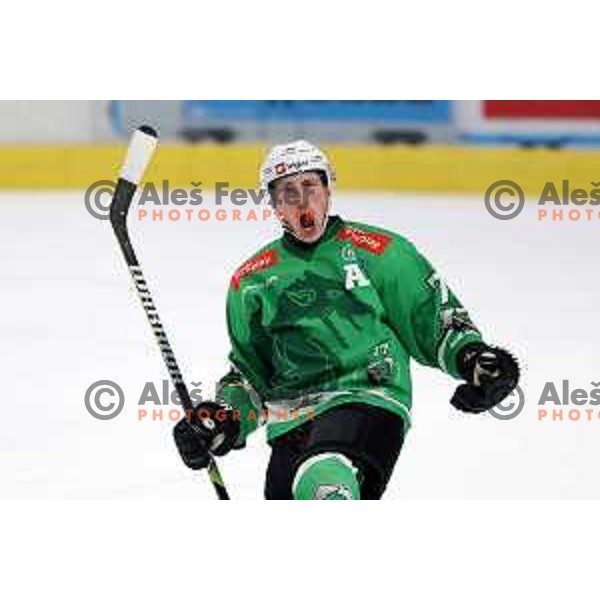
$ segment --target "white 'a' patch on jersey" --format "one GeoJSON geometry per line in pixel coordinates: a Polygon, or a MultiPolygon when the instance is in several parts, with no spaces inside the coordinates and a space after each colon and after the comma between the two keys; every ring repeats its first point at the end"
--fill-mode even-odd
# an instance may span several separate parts
{"type": "Polygon", "coordinates": [[[350,290],[357,286],[362,287],[368,286],[371,284],[369,280],[365,275],[360,268],[358,264],[354,263],[344,265],[344,269],[346,274],[345,285],[346,290],[350,290]]]}

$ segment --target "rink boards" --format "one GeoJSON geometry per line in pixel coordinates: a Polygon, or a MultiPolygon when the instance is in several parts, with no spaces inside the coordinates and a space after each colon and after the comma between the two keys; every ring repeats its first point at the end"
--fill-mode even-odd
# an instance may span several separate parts
{"type": "MultiPolygon", "coordinates": [[[[483,194],[492,183],[499,180],[514,180],[522,187],[526,195],[537,196],[547,181],[569,180],[572,188],[590,189],[600,178],[600,151],[564,149],[475,148],[460,146],[422,146],[333,145],[326,148],[336,166],[339,189],[351,191],[369,190],[410,191],[483,194]]],[[[95,181],[115,178],[124,150],[122,145],[0,146],[0,189],[85,189],[95,181]]],[[[216,182],[228,182],[231,187],[257,188],[258,169],[266,147],[259,144],[237,145],[186,145],[166,144],[160,147],[146,180],[157,182],[168,180],[173,187],[189,188],[201,180],[203,189],[214,189],[216,182]]]]}

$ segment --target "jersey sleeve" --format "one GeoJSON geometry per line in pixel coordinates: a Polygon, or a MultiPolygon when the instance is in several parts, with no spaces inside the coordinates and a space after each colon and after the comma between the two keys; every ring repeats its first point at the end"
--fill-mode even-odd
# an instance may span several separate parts
{"type": "Polygon", "coordinates": [[[481,341],[481,335],[457,297],[447,286],[426,258],[422,256],[410,242],[398,236],[394,236],[390,245],[380,258],[378,272],[379,287],[383,303],[392,327],[413,358],[422,364],[439,368],[456,378],[460,378],[456,363],[458,352],[468,344],[481,341]]]}
{"type": "Polygon", "coordinates": [[[262,396],[268,391],[269,371],[268,362],[263,355],[267,346],[266,340],[260,338],[260,300],[252,291],[243,288],[237,289],[230,287],[227,298],[227,325],[231,348],[229,357],[231,362],[262,396]]]}
{"type": "Polygon", "coordinates": [[[253,327],[253,323],[259,318],[259,306],[252,294],[244,293],[244,289],[235,289],[231,286],[227,298],[227,325],[231,348],[229,359],[234,368],[232,372],[225,376],[219,384],[219,397],[240,412],[241,424],[241,435],[243,439],[261,424],[263,409],[262,402],[268,390],[269,374],[268,364],[263,355],[266,345],[257,335],[259,327],[253,327]]]}

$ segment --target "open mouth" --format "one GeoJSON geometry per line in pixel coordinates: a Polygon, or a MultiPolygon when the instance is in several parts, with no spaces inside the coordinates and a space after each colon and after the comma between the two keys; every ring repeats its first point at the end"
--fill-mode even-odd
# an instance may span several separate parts
{"type": "Polygon", "coordinates": [[[311,229],[316,226],[316,222],[314,216],[311,212],[306,212],[301,214],[299,219],[299,223],[302,229],[305,230],[311,229]]]}

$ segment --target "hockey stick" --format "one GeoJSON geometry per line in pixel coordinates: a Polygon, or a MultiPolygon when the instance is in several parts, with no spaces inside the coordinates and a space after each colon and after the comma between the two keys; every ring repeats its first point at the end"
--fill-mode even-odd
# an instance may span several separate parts
{"type": "MultiPolygon", "coordinates": [[[[127,215],[136,190],[157,146],[157,132],[149,126],[143,126],[134,132],[129,145],[125,161],[122,166],[110,207],[110,221],[124,256],[141,302],[159,347],[170,377],[185,410],[192,411],[194,407],[172,349],[154,303],[143,273],[132,246],[127,227],[127,215]]],[[[211,457],[208,467],[209,477],[219,499],[228,500],[229,496],[214,458],[211,457]]]]}

